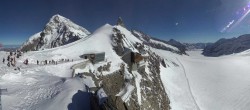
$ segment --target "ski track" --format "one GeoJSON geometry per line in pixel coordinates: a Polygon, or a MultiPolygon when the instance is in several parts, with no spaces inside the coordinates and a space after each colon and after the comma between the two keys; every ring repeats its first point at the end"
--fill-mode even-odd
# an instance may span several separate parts
{"type": "Polygon", "coordinates": [[[182,68],[185,75],[186,81],[187,79],[188,88],[190,92],[192,98],[196,106],[196,109],[199,110],[200,110],[200,108],[197,103],[194,97],[190,84],[189,80],[186,73],[185,68],[181,62],[180,62],[178,58],[175,59],[178,61],[182,68]]]}
{"type": "Polygon", "coordinates": [[[249,70],[250,62],[249,64],[250,56],[244,56],[234,55],[219,57],[207,57],[194,55],[192,56],[177,57],[181,59],[176,61],[181,61],[182,65],[185,66],[185,71],[188,78],[190,87],[191,87],[191,91],[198,105],[201,110],[249,110],[250,106],[250,101],[249,99],[250,95],[249,90],[250,92],[250,79],[249,70]]]}

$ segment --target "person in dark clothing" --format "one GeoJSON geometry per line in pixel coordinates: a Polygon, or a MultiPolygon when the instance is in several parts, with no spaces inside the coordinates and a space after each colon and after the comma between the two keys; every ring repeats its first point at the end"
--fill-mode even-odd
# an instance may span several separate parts
{"type": "Polygon", "coordinates": [[[39,61],[37,59],[37,65],[39,65],[39,61]]]}
{"type": "Polygon", "coordinates": [[[27,58],[24,62],[25,65],[28,65],[28,60],[27,58]]]}
{"type": "Polygon", "coordinates": [[[10,62],[9,63],[8,61],[7,66],[10,67],[10,62]]]}
{"type": "Polygon", "coordinates": [[[8,61],[10,61],[10,55],[8,55],[7,60],[8,61]]]}
{"type": "Polygon", "coordinates": [[[3,63],[5,63],[5,58],[3,58],[3,63]]]}
{"type": "Polygon", "coordinates": [[[18,67],[13,70],[17,70],[20,71],[20,67],[18,67]]]}
{"type": "Polygon", "coordinates": [[[28,59],[26,59],[26,65],[28,65],[28,59]]]}

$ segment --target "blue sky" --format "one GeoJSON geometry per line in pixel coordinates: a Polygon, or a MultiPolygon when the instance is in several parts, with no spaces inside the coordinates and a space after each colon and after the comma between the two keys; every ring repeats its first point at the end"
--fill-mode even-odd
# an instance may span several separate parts
{"type": "Polygon", "coordinates": [[[240,35],[249,33],[250,25],[249,16],[245,13],[249,10],[247,7],[250,0],[176,0],[1,0],[0,7],[0,42],[4,44],[21,44],[25,41],[32,35],[43,30],[45,25],[53,15],[58,14],[70,19],[74,22],[84,27],[88,30],[92,32],[99,27],[107,23],[111,24],[115,24],[118,16],[122,17],[126,25],[130,29],[136,29],[158,38],[166,40],[173,38],[182,42],[213,42],[223,37],[227,38],[236,37],[240,35]],[[243,19],[239,20],[243,15],[243,19]]]}

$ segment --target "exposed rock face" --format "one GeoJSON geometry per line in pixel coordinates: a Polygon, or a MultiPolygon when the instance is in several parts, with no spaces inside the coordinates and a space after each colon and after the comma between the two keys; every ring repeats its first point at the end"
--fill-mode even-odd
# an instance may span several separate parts
{"type": "Polygon", "coordinates": [[[123,73],[120,71],[117,72],[110,75],[104,76],[103,75],[102,82],[102,86],[105,91],[107,94],[108,95],[114,95],[118,94],[125,85],[124,73],[123,73]]]}
{"type": "MultiPolygon", "coordinates": [[[[149,53],[148,64],[150,65],[140,67],[137,71],[140,76],[142,77],[140,81],[139,86],[141,88],[134,89],[131,95],[131,99],[126,102],[123,101],[120,96],[114,96],[116,95],[124,88],[126,83],[128,83],[133,86],[136,87],[136,78],[130,79],[126,79],[124,75],[122,75],[126,73],[121,69],[118,73],[113,73],[109,75],[102,77],[102,86],[108,96],[107,99],[101,107],[102,109],[107,110],[138,110],[142,109],[142,110],[146,109],[147,110],[151,109],[162,110],[170,110],[170,101],[167,96],[166,92],[163,86],[160,76],[160,67],[162,60],[159,56],[154,53],[150,52],[149,53]],[[150,73],[145,72],[145,68],[148,68],[150,73]],[[138,97],[140,97],[141,97],[141,104],[139,104],[138,97]],[[138,90],[140,90],[141,96],[137,94],[138,90]]],[[[129,74],[131,74],[135,77],[138,77],[133,72],[129,74]]]]}
{"type": "Polygon", "coordinates": [[[160,66],[162,61],[160,57],[161,56],[156,55],[155,53],[149,52],[148,64],[150,64],[144,68],[148,68],[150,73],[145,72],[145,69],[141,67],[138,71],[142,77],[141,84],[141,93],[144,100],[142,100],[141,109],[148,109],[165,110],[169,110],[170,108],[170,101],[167,96],[166,92],[163,86],[163,84],[160,77],[160,66]]]}
{"type": "Polygon", "coordinates": [[[126,105],[123,101],[120,96],[117,96],[111,95],[109,96],[108,96],[106,101],[104,103],[101,108],[103,109],[101,110],[128,110],[127,106],[126,105]]]}
{"type": "Polygon", "coordinates": [[[233,54],[234,53],[239,53],[244,51],[250,49],[250,34],[245,34],[247,35],[243,35],[237,38],[227,39],[221,39],[216,42],[215,43],[211,45],[206,47],[203,52],[203,55],[208,56],[217,57],[217,56],[233,54]]]}
{"type": "Polygon", "coordinates": [[[21,50],[24,51],[42,50],[43,49],[53,48],[67,44],[83,38],[84,38],[90,34],[90,32],[86,30],[86,29],[82,27],[77,25],[68,19],[63,17],[59,15],[54,15],[46,25],[43,31],[36,34],[31,37],[30,38],[29,40],[22,45],[21,50]]]}
{"type": "Polygon", "coordinates": [[[100,105],[95,109],[114,110],[166,110],[170,110],[170,102],[162,82],[160,75],[160,67],[167,67],[165,63],[161,57],[151,51],[148,46],[145,45],[131,33],[123,28],[121,27],[114,26],[112,35],[110,35],[110,42],[113,47],[114,56],[120,58],[120,63],[115,64],[111,61],[110,69],[103,69],[107,62],[99,64],[93,65],[95,66],[99,65],[91,72],[87,73],[83,73],[83,77],[91,76],[92,81],[93,80],[96,87],[91,87],[89,90],[96,93],[93,97],[92,105],[100,105]],[[99,90],[103,90],[105,94],[100,99],[99,90]],[[125,54],[129,56],[124,59],[125,54]],[[117,70],[111,70],[115,68],[117,70]],[[133,67],[133,69],[129,68],[133,67]]]}
{"type": "Polygon", "coordinates": [[[186,51],[187,50],[185,45],[173,39],[169,39],[171,40],[167,41],[167,43],[178,48],[183,54],[186,54],[185,50],[186,51]]]}
{"type": "Polygon", "coordinates": [[[39,38],[33,38],[35,39],[30,39],[29,43],[27,42],[23,45],[22,45],[20,49],[22,50],[20,51],[32,51],[36,50],[37,45],[39,44],[40,40],[39,38]]]}
{"type": "Polygon", "coordinates": [[[125,50],[124,43],[123,44],[123,39],[124,35],[116,28],[113,29],[114,33],[112,37],[114,49],[117,53],[119,56],[123,55],[125,50]]]}

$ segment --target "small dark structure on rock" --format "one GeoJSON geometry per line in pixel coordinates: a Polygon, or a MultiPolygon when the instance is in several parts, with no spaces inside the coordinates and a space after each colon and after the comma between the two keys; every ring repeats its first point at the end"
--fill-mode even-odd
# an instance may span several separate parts
{"type": "Polygon", "coordinates": [[[143,60],[144,60],[144,57],[139,53],[134,52],[130,51],[131,52],[128,52],[122,57],[123,61],[129,65],[131,71],[136,70],[141,66],[143,65],[141,65],[143,60]]]}
{"type": "Polygon", "coordinates": [[[89,59],[93,64],[96,63],[100,62],[105,60],[105,52],[100,52],[102,53],[94,53],[84,54],[80,56],[80,58],[87,59],[89,59]]]}

